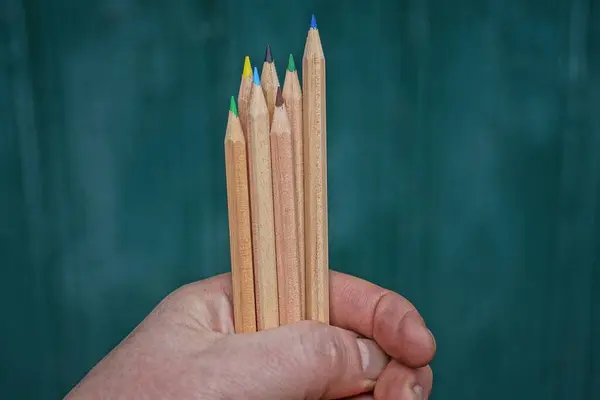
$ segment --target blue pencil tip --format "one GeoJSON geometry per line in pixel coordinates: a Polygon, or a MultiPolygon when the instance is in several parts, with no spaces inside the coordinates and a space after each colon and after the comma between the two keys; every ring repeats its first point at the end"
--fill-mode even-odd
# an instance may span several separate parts
{"type": "Polygon", "coordinates": [[[254,84],[259,85],[260,85],[260,77],[256,66],[254,67],[253,78],[254,84]]]}
{"type": "Polygon", "coordinates": [[[317,29],[317,24],[316,19],[314,14],[312,14],[310,26],[311,29],[317,29]]]}

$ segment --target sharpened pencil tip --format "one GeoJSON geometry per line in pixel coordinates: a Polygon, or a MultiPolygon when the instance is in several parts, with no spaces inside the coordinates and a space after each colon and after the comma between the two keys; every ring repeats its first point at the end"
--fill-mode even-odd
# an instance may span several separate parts
{"type": "Polygon", "coordinates": [[[310,28],[313,29],[317,29],[317,25],[316,18],[314,14],[312,14],[311,19],[310,28]]]}
{"type": "Polygon", "coordinates": [[[296,70],[294,59],[292,54],[289,55],[287,70],[291,72],[297,71],[296,70]]]}
{"type": "Polygon", "coordinates": [[[260,76],[258,72],[256,65],[254,68],[254,73],[253,78],[254,84],[259,85],[260,85],[260,76]]]}
{"type": "Polygon", "coordinates": [[[277,90],[276,97],[276,101],[275,103],[276,107],[280,107],[282,106],[284,101],[283,98],[281,89],[278,85],[277,90]]]}
{"type": "Polygon", "coordinates": [[[230,101],[230,106],[229,110],[237,117],[239,117],[237,108],[234,95],[233,97],[232,95],[230,101]]]}
{"type": "Polygon", "coordinates": [[[245,57],[242,76],[243,78],[247,78],[252,76],[252,70],[249,56],[245,56],[245,57]]]}
{"type": "Polygon", "coordinates": [[[270,63],[274,62],[273,61],[272,55],[271,48],[269,44],[267,44],[266,48],[264,61],[270,63]]]}

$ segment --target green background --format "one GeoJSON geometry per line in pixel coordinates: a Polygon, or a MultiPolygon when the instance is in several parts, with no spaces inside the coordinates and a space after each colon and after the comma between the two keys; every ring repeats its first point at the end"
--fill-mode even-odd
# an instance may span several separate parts
{"type": "Polygon", "coordinates": [[[265,44],[271,43],[281,79],[288,52],[301,57],[311,11],[316,13],[328,62],[328,113],[330,265],[398,291],[414,301],[437,336],[438,352],[434,365],[434,399],[600,399],[600,330],[600,23],[600,0],[564,0],[238,1],[230,0],[0,0],[0,398],[52,399],[61,397],[166,294],[183,284],[229,269],[223,142],[229,95],[237,93],[244,54],[261,62],[265,44]]]}

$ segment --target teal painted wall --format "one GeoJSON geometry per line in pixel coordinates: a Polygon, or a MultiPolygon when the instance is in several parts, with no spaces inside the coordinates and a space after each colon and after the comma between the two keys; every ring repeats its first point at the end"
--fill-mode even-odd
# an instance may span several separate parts
{"type": "Polygon", "coordinates": [[[271,43],[281,77],[288,52],[301,57],[310,12],[316,12],[328,62],[330,261],[332,268],[352,273],[403,293],[419,307],[438,339],[433,399],[600,399],[600,326],[600,23],[600,0],[492,0],[308,1],[255,2],[227,0],[140,1],[136,0],[1,0],[0,5],[0,309],[0,389],[3,398],[58,399],[135,326],[161,298],[181,284],[228,270],[229,264],[223,152],[222,146],[229,95],[237,93],[244,54],[259,62],[266,42],[271,43]]]}

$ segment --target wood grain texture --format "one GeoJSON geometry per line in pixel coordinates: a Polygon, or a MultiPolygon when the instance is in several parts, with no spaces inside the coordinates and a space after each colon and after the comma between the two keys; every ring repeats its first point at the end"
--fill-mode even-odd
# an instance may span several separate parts
{"type": "Polygon", "coordinates": [[[256,332],[256,316],[254,286],[254,279],[252,255],[252,245],[248,180],[246,143],[243,134],[240,120],[230,110],[225,139],[225,155],[230,246],[233,304],[235,332],[240,333],[256,332]]]}
{"type": "Polygon", "coordinates": [[[274,61],[272,62],[264,62],[263,67],[261,74],[261,84],[264,94],[268,110],[269,120],[269,125],[273,118],[273,114],[275,106],[275,100],[277,89],[280,85],[274,61]]]}
{"type": "Polygon", "coordinates": [[[280,325],[293,323],[301,320],[302,314],[301,275],[297,236],[297,223],[295,201],[295,186],[294,177],[293,144],[290,124],[284,104],[275,107],[271,131],[271,149],[273,180],[273,187],[275,218],[275,232],[277,263],[279,310],[280,325]]]}
{"type": "Polygon", "coordinates": [[[306,318],[326,323],[329,323],[329,285],[328,262],[328,229],[327,184],[326,113],[326,72],[325,60],[319,35],[318,29],[310,29],[307,38],[303,60],[303,112],[304,152],[305,239],[306,287],[306,318]]]}
{"type": "Polygon", "coordinates": [[[244,134],[247,135],[248,129],[248,120],[249,104],[252,86],[252,77],[251,75],[247,77],[242,77],[238,94],[238,105],[239,117],[244,134]]]}
{"type": "Polygon", "coordinates": [[[249,109],[248,125],[249,151],[250,192],[253,256],[255,276],[255,288],[257,319],[257,327],[259,331],[279,326],[278,298],[274,226],[273,196],[269,132],[268,110],[261,86],[253,83],[249,109]]]}
{"type": "Polygon", "coordinates": [[[301,272],[301,291],[302,319],[305,319],[306,313],[305,295],[306,287],[305,251],[304,226],[304,160],[303,133],[302,92],[297,71],[292,71],[286,70],[285,78],[282,92],[291,127],[291,132],[293,144],[295,201],[297,223],[296,221],[299,261],[299,268],[301,272]]]}

